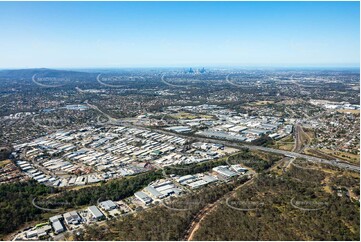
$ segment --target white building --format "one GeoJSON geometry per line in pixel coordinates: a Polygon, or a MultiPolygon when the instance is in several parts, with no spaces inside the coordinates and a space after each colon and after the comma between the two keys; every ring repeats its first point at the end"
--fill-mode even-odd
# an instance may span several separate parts
{"type": "Polygon", "coordinates": [[[146,205],[151,203],[152,201],[152,199],[144,193],[142,192],[137,192],[133,195],[135,195],[135,197],[145,204],[146,204],[146,205]]]}
{"type": "Polygon", "coordinates": [[[89,209],[88,210],[92,218],[96,220],[100,220],[104,218],[104,214],[95,206],[91,206],[87,208],[89,209]]]}
{"type": "Polygon", "coordinates": [[[99,203],[100,207],[107,211],[109,211],[115,209],[117,206],[113,201],[109,200],[105,201],[99,203]]]}

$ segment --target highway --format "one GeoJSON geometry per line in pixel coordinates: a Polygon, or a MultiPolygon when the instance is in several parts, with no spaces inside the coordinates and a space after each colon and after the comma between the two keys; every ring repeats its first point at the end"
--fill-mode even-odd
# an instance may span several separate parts
{"type": "Polygon", "coordinates": [[[292,150],[292,152],[301,153],[302,147],[301,132],[301,128],[299,124],[297,122],[294,127],[294,134],[295,144],[292,150]]]}
{"type": "Polygon", "coordinates": [[[333,160],[328,160],[315,157],[295,152],[287,151],[266,147],[246,144],[242,144],[234,142],[222,140],[211,138],[200,137],[195,135],[191,136],[172,132],[160,129],[152,129],[141,126],[139,126],[129,123],[129,119],[127,120],[117,119],[113,118],[109,115],[100,110],[97,106],[89,104],[87,101],[85,103],[90,107],[96,110],[104,115],[110,119],[108,123],[112,124],[121,125],[127,127],[140,128],[149,130],[170,135],[176,135],[183,138],[196,140],[201,142],[216,143],[222,144],[226,146],[238,149],[247,148],[251,150],[258,150],[277,154],[281,154],[289,157],[298,158],[302,158],[315,163],[320,163],[329,165],[340,168],[340,169],[344,169],[356,172],[360,172],[360,167],[353,165],[333,160]]]}
{"type": "MultiPolygon", "coordinates": [[[[323,159],[307,155],[289,151],[287,151],[271,148],[260,146],[244,144],[238,144],[234,142],[215,139],[213,138],[207,138],[196,136],[189,136],[180,134],[176,134],[172,132],[159,129],[154,130],[155,131],[161,133],[172,135],[176,135],[183,138],[191,138],[197,141],[204,142],[213,143],[217,143],[222,144],[226,146],[239,149],[246,148],[253,150],[258,150],[277,154],[281,154],[289,157],[298,158],[302,158],[315,163],[320,163],[329,165],[343,169],[359,172],[361,167],[352,165],[346,163],[323,159]]],[[[131,125],[132,127],[145,128],[143,127],[137,126],[131,125]]],[[[122,125],[127,126],[124,122],[122,125]]]]}

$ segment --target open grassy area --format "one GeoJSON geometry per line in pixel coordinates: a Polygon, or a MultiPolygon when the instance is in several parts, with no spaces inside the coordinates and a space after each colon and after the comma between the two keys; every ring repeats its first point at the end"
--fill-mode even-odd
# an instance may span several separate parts
{"type": "Polygon", "coordinates": [[[0,167],[2,167],[12,162],[10,161],[12,160],[3,160],[1,161],[0,162],[0,167]]]}
{"type": "Polygon", "coordinates": [[[210,115],[196,114],[185,112],[180,112],[176,114],[171,114],[170,116],[176,119],[196,119],[200,118],[211,119],[214,117],[210,115]]]}
{"type": "Polygon", "coordinates": [[[320,149],[320,151],[327,154],[340,159],[351,162],[357,164],[361,163],[360,162],[360,156],[358,155],[353,154],[346,152],[330,150],[331,149],[320,149]]]}
{"type": "Polygon", "coordinates": [[[79,190],[85,188],[100,186],[103,184],[100,182],[96,183],[88,184],[80,186],[77,186],[67,187],[63,189],[66,190],[70,191],[70,190],[74,191],[79,190]]]}
{"type": "Polygon", "coordinates": [[[303,133],[309,140],[310,141],[315,138],[315,132],[313,130],[305,128],[303,128],[304,133],[303,131],[303,133]]]}
{"type": "Polygon", "coordinates": [[[305,154],[315,156],[320,158],[331,159],[339,159],[355,164],[360,164],[360,156],[358,155],[353,154],[345,152],[329,150],[330,149],[312,149],[306,148],[304,152],[305,154]]]}
{"type": "Polygon", "coordinates": [[[278,149],[287,151],[291,151],[293,149],[294,145],[294,139],[292,135],[289,135],[275,142],[275,144],[270,147],[272,147],[278,149]]]}
{"type": "Polygon", "coordinates": [[[261,101],[253,102],[249,103],[249,105],[253,105],[258,106],[266,105],[276,103],[273,101],[268,101],[264,100],[266,101],[261,101]]]}
{"type": "Polygon", "coordinates": [[[335,157],[332,157],[332,156],[322,152],[321,151],[317,149],[316,151],[316,149],[306,148],[303,153],[307,155],[309,155],[321,158],[328,159],[332,159],[335,157]]]}
{"type": "Polygon", "coordinates": [[[356,110],[344,109],[340,109],[342,110],[337,110],[337,112],[345,113],[360,114],[360,110],[356,110]]]}
{"type": "Polygon", "coordinates": [[[291,143],[287,143],[289,144],[282,144],[277,147],[278,149],[287,151],[291,151],[292,150],[294,145],[291,143]]]}

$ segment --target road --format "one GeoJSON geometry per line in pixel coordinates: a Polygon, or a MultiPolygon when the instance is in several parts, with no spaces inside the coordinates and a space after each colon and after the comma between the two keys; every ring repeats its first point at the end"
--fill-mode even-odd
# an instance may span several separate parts
{"type": "MultiPolygon", "coordinates": [[[[196,136],[189,136],[180,134],[176,134],[177,136],[184,138],[191,138],[197,141],[209,143],[218,143],[232,148],[241,149],[247,148],[251,150],[256,150],[273,153],[277,154],[281,154],[289,157],[298,158],[302,158],[315,163],[320,163],[329,165],[343,169],[359,172],[361,167],[345,163],[329,160],[323,159],[295,152],[289,151],[280,150],[272,148],[260,146],[244,144],[238,144],[234,142],[215,139],[213,138],[207,138],[196,136]]],[[[157,129],[156,132],[172,135],[175,135],[175,133],[168,131],[157,129]]],[[[135,126],[139,128],[141,127],[135,126]]]]}
{"type": "MultiPolygon", "coordinates": [[[[200,223],[204,220],[205,220],[206,216],[216,209],[219,204],[226,199],[227,199],[235,195],[238,190],[245,186],[252,184],[257,177],[258,177],[258,173],[253,173],[251,179],[240,185],[220,198],[215,202],[211,204],[209,204],[205,207],[196,215],[191,224],[189,229],[186,232],[185,238],[184,239],[185,241],[189,241],[193,240],[193,238],[196,232],[200,227],[200,223]]],[[[270,170],[276,167],[280,164],[285,162],[286,158],[283,158],[270,167],[268,170],[270,170]]]]}
{"type": "Polygon", "coordinates": [[[191,241],[193,238],[195,233],[199,228],[201,223],[209,213],[211,213],[221,202],[230,197],[237,191],[241,188],[252,183],[257,175],[256,173],[251,179],[240,185],[231,191],[227,193],[211,204],[209,204],[199,211],[195,217],[193,219],[190,226],[187,230],[185,236],[183,240],[186,241],[191,241]]]}
{"type": "Polygon", "coordinates": [[[294,146],[292,150],[292,152],[301,153],[302,146],[301,133],[301,128],[299,124],[297,123],[296,122],[294,129],[294,136],[295,142],[294,146]]]}
{"type": "Polygon", "coordinates": [[[209,143],[217,143],[222,144],[229,147],[239,149],[247,148],[251,150],[256,150],[274,153],[284,155],[289,157],[298,158],[302,158],[315,163],[320,163],[329,165],[343,169],[359,172],[361,167],[353,165],[337,161],[323,159],[315,157],[309,155],[301,154],[296,152],[280,150],[278,149],[260,146],[244,144],[240,144],[235,142],[228,141],[211,138],[207,138],[203,137],[185,135],[164,130],[160,129],[156,129],[156,130],[139,126],[126,122],[126,119],[122,120],[123,119],[117,119],[113,118],[99,109],[97,106],[90,104],[86,101],[85,103],[90,107],[98,111],[107,117],[112,124],[120,124],[126,127],[135,128],[140,128],[154,131],[160,133],[171,135],[176,135],[180,137],[188,139],[191,138],[197,141],[209,143]]]}
{"type": "Polygon", "coordinates": [[[84,103],[85,104],[89,107],[94,109],[105,116],[106,117],[108,118],[108,122],[106,123],[113,124],[119,124],[120,122],[120,120],[112,117],[104,112],[95,105],[89,103],[87,99],[84,103]]]}

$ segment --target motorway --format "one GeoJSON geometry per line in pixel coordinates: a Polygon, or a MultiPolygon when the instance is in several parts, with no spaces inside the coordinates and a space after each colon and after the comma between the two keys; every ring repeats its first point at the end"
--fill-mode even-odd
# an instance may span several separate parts
{"type": "Polygon", "coordinates": [[[112,124],[121,125],[127,127],[140,128],[154,131],[170,135],[176,135],[180,137],[188,139],[190,138],[197,141],[204,142],[213,143],[217,143],[222,144],[226,146],[238,149],[242,149],[247,148],[251,150],[257,150],[279,154],[294,158],[302,158],[315,163],[320,163],[333,166],[342,169],[344,169],[356,172],[360,172],[360,167],[346,163],[334,160],[328,160],[319,158],[312,156],[290,151],[286,151],[267,147],[252,145],[245,144],[241,144],[234,142],[216,139],[212,138],[208,138],[196,136],[190,136],[163,130],[161,129],[152,129],[141,126],[134,125],[129,123],[130,119],[117,119],[113,118],[109,115],[100,110],[97,106],[89,104],[86,100],[85,104],[101,113],[106,116],[109,120],[108,124],[112,124]]]}
{"type": "Polygon", "coordinates": [[[301,127],[299,123],[296,123],[294,127],[294,136],[295,142],[294,146],[292,150],[292,152],[301,153],[302,148],[301,131],[301,127]]]}
{"type": "MultiPolygon", "coordinates": [[[[234,142],[227,141],[211,138],[207,138],[196,136],[189,136],[176,133],[176,135],[183,138],[191,138],[197,141],[203,142],[214,143],[219,143],[224,145],[230,147],[238,149],[247,148],[251,150],[258,150],[277,154],[281,154],[289,157],[298,158],[302,158],[315,163],[321,163],[344,169],[353,171],[358,172],[360,171],[360,167],[346,163],[323,159],[307,155],[294,152],[281,150],[267,147],[253,145],[243,144],[238,144],[234,142]]],[[[175,133],[163,130],[157,129],[156,128],[156,132],[162,133],[170,135],[175,135],[175,133]]],[[[145,127],[131,125],[131,127],[143,128],[145,127]]],[[[124,122],[122,125],[127,126],[124,122]]]]}

